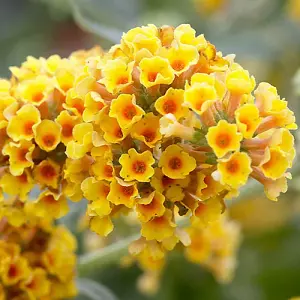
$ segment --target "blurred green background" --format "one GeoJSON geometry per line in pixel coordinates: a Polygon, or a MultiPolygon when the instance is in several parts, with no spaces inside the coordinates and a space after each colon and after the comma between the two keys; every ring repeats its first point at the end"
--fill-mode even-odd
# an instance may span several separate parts
{"type": "MultiPolygon", "coordinates": [[[[99,44],[106,49],[120,39],[122,32],[134,26],[150,23],[158,25],[166,24],[175,26],[181,23],[190,23],[199,33],[203,33],[224,54],[236,53],[238,61],[256,77],[257,81],[267,81],[276,86],[282,97],[286,98],[299,120],[300,112],[300,100],[297,94],[300,89],[300,79],[298,85],[294,77],[300,65],[300,0],[113,0],[0,0],[0,78],[9,76],[8,66],[19,65],[28,55],[37,56],[48,56],[55,53],[66,56],[75,50],[99,44]]],[[[300,294],[300,228],[299,215],[300,207],[298,203],[300,178],[296,176],[290,184],[290,190],[277,204],[262,198],[255,199],[232,205],[231,216],[242,223],[244,236],[242,245],[238,254],[238,267],[233,283],[221,285],[207,272],[198,266],[190,264],[177,254],[172,255],[164,272],[158,293],[151,296],[142,295],[136,287],[137,278],[142,273],[137,267],[121,268],[117,265],[111,266],[104,270],[95,270],[91,278],[107,287],[121,300],[149,299],[168,300],[194,299],[239,300],[284,300],[300,294]]],[[[64,221],[76,232],[75,222],[81,211],[79,206],[64,221]]],[[[79,254],[84,253],[84,232],[78,235],[80,243],[79,254]]]]}

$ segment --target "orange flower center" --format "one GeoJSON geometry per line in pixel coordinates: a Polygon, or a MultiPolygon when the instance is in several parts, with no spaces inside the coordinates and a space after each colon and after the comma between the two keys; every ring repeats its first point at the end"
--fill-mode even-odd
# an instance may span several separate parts
{"type": "Polygon", "coordinates": [[[33,131],[32,132],[32,127],[34,124],[34,122],[30,121],[26,123],[25,122],[23,130],[25,135],[31,135],[33,131]]]}
{"type": "Polygon", "coordinates": [[[197,110],[201,110],[202,106],[205,101],[202,100],[204,99],[200,99],[196,104],[195,107],[197,110]]]}
{"type": "Polygon", "coordinates": [[[44,98],[44,94],[42,92],[38,92],[32,95],[32,101],[35,102],[39,102],[44,98]]]}
{"type": "Polygon", "coordinates": [[[151,222],[152,222],[157,225],[161,225],[165,224],[166,220],[165,220],[164,216],[160,216],[162,217],[157,217],[152,220],[151,222]]]}
{"type": "Polygon", "coordinates": [[[28,153],[28,149],[20,149],[18,155],[19,153],[18,158],[20,162],[27,162],[26,154],[28,153]]]}
{"type": "Polygon", "coordinates": [[[150,203],[145,205],[142,205],[142,207],[144,210],[151,211],[156,209],[157,201],[155,197],[154,197],[150,203]]]}
{"type": "Polygon", "coordinates": [[[18,269],[16,265],[15,264],[11,264],[8,272],[8,276],[11,278],[13,278],[17,276],[19,272],[18,273],[18,269]]]}
{"type": "Polygon", "coordinates": [[[225,148],[229,146],[231,138],[230,140],[230,138],[229,134],[225,133],[221,133],[217,136],[216,140],[216,144],[217,144],[219,148],[225,148]]]}
{"type": "Polygon", "coordinates": [[[22,175],[18,176],[17,175],[17,180],[18,178],[19,182],[24,184],[28,182],[27,177],[27,176],[24,172],[22,175]]]}
{"type": "Polygon", "coordinates": [[[181,60],[174,60],[172,64],[171,65],[173,69],[177,71],[181,71],[185,66],[184,62],[181,60]]]}
{"type": "Polygon", "coordinates": [[[61,88],[64,92],[66,92],[72,88],[72,85],[65,83],[67,84],[63,84],[62,83],[61,88]]]}
{"type": "Polygon", "coordinates": [[[171,185],[174,181],[174,180],[164,175],[161,180],[163,187],[165,187],[171,185]]]}
{"type": "Polygon", "coordinates": [[[37,286],[36,282],[33,278],[27,285],[26,283],[26,287],[30,289],[35,289],[37,286]]]}
{"type": "Polygon", "coordinates": [[[143,135],[146,141],[147,142],[151,142],[155,139],[156,133],[152,130],[148,129],[144,131],[142,135],[143,135]]]}
{"type": "Polygon", "coordinates": [[[54,145],[56,139],[54,135],[50,134],[46,135],[43,138],[43,142],[45,146],[50,147],[54,145]]]}
{"type": "Polygon", "coordinates": [[[246,124],[246,131],[252,130],[251,129],[252,125],[249,119],[240,119],[240,122],[244,124],[245,126],[246,124]]]}
{"type": "Polygon", "coordinates": [[[50,180],[54,177],[56,176],[56,172],[54,168],[50,165],[46,165],[41,168],[41,173],[46,179],[50,180]]]}
{"type": "Polygon", "coordinates": [[[177,108],[177,106],[174,100],[173,99],[169,99],[165,101],[163,105],[163,109],[166,114],[170,113],[173,114],[176,112],[177,108]]]}
{"type": "Polygon", "coordinates": [[[279,161],[280,161],[281,157],[277,152],[277,154],[275,153],[271,153],[271,156],[269,161],[264,164],[263,163],[263,168],[266,169],[272,168],[274,165],[275,164],[279,161]]]}
{"type": "Polygon", "coordinates": [[[105,105],[101,102],[97,102],[97,109],[100,111],[104,106],[105,105]]]}
{"type": "Polygon", "coordinates": [[[75,127],[71,124],[64,124],[62,127],[62,135],[67,138],[71,137],[72,135],[73,127],[75,127]]]}
{"type": "Polygon", "coordinates": [[[110,187],[105,185],[104,187],[103,185],[103,193],[105,196],[106,198],[107,196],[108,195],[110,191],[110,187]]]}
{"type": "Polygon", "coordinates": [[[139,174],[143,174],[146,170],[146,166],[145,162],[141,161],[135,161],[133,164],[132,168],[135,173],[139,174]]]}
{"type": "Polygon", "coordinates": [[[104,169],[103,171],[105,176],[109,178],[111,178],[113,175],[113,170],[112,166],[108,165],[106,165],[105,164],[104,169]]]}
{"type": "Polygon", "coordinates": [[[134,191],[134,187],[132,186],[121,186],[121,191],[125,196],[129,197],[133,195],[134,191]]]}
{"type": "Polygon", "coordinates": [[[74,103],[73,103],[72,107],[76,109],[80,115],[82,115],[85,108],[82,100],[80,99],[73,99],[74,103]]]}
{"type": "Polygon", "coordinates": [[[126,119],[130,120],[135,116],[137,112],[135,106],[131,104],[131,105],[126,106],[123,111],[123,115],[126,119]]]}
{"type": "Polygon", "coordinates": [[[233,174],[239,171],[240,167],[239,169],[239,164],[237,160],[231,160],[233,161],[229,161],[226,165],[226,168],[228,172],[233,174]]]}
{"type": "Polygon", "coordinates": [[[54,195],[48,195],[44,197],[43,200],[45,202],[48,204],[56,204],[57,202],[53,196],[54,195]]]}
{"type": "Polygon", "coordinates": [[[121,84],[119,85],[123,84],[127,84],[128,82],[128,78],[124,76],[122,77],[121,77],[117,80],[117,84],[121,84]]]}
{"type": "Polygon", "coordinates": [[[117,129],[116,127],[115,133],[114,131],[115,137],[120,138],[124,137],[123,136],[123,135],[122,131],[120,127],[118,127],[117,129]]]}
{"type": "Polygon", "coordinates": [[[151,82],[155,82],[156,78],[157,78],[158,72],[149,72],[148,75],[148,80],[151,82]]]}
{"type": "Polygon", "coordinates": [[[174,157],[170,159],[169,162],[169,167],[174,170],[177,170],[181,168],[182,166],[182,161],[181,159],[177,157],[174,157]]]}
{"type": "Polygon", "coordinates": [[[195,215],[197,216],[201,216],[203,214],[207,207],[207,205],[203,204],[199,202],[198,201],[198,206],[195,211],[195,215]]]}

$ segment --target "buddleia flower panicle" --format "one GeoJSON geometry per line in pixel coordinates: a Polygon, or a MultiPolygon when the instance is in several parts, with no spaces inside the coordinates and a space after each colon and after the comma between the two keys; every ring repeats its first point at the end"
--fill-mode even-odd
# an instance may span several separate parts
{"type": "MultiPolygon", "coordinates": [[[[13,67],[11,81],[1,80],[0,85],[1,96],[4,100],[0,110],[0,144],[2,152],[0,158],[3,174],[0,180],[0,188],[6,193],[18,196],[23,202],[36,183],[41,190],[40,196],[32,204],[41,216],[51,210],[54,218],[58,218],[67,213],[66,197],[76,202],[85,197],[88,201],[87,213],[91,229],[100,235],[107,236],[113,231],[117,219],[130,213],[136,214],[141,234],[140,243],[134,244],[138,249],[130,251],[145,258],[144,263],[159,267],[166,253],[176,247],[193,245],[193,229],[198,226],[210,228],[214,222],[219,222],[226,207],[225,200],[235,197],[251,177],[262,184],[269,199],[276,201],[280,194],[287,191],[287,181],[291,176],[287,170],[291,168],[295,153],[293,136],[290,131],[297,128],[294,114],[288,107],[286,100],[280,98],[275,87],[265,82],[257,84],[254,77],[234,60],[234,55],[225,56],[187,23],[176,27],[166,26],[158,27],[151,25],[134,28],[123,34],[120,42],[104,53],[99,48],[73,53],[67,60],[56,56],[37,59],[30,57],[19,67],[13,67]],[[178,225],[185,221],[187,225],[178,225]]],[[[193,258],[192,249],[187,256],[193,258]]]]}
{"type": "Polygon", "coordinates": [[[77,246],[75,237],[62,225],[56,226],[49,215],[40,217],[36,208],[32,203],[25,204],[21,201],[17,199],[9,199],[0,204],[0,299],[6,300],[33,299],[64,299],[75,296],[78,293],[75,285],[75,278],[76,258],[75,251],[77,246]]]}

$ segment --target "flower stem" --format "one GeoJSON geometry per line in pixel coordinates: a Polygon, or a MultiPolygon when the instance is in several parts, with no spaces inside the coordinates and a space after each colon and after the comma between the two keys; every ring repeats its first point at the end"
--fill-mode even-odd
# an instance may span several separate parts
{"type": "Polygon", "coordinates": [[[139,238],[139,234],[133,235],[121,240],[114,243],[106,247],[92,253],[86,254],[79,257],[78,270],[79,276],[82,277],[92,273],[94,271],[102,268],[108,265],[118,262],[123,255],[126,255],[130,243],[139,238]]]}

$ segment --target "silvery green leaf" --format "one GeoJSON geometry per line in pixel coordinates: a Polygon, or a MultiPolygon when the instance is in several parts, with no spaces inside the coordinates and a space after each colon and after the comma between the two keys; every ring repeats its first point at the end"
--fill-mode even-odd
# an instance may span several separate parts
{"type": "Polygon", "coordinates": [[[108,288],[101,284],[89,279],[83,278],[79,278],[77,281],[77,285],[79,292],[79,296],[75,299],[80,300],[117,300],[117,298],[108,288]]]}

